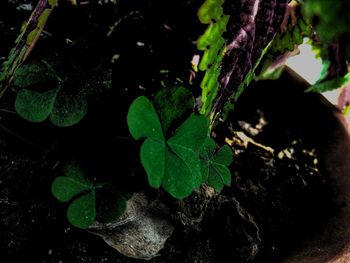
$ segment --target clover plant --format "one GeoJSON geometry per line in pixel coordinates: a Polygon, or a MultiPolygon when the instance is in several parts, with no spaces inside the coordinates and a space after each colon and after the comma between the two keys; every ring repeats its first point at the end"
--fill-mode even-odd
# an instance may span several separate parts
{"type": "Polygon", "coordinates": [[[64,167],[63,176],[58,176],[54,181],[52,185],[52,193],[60,202],[70,202],[67,212],[68,221],[73,225],[79,228],[86,228],[96,221],[107,222],[115,220],[123,214],[126,208],[126,202],[129,196],[124,193],[115,192],[112,196],[108,188],[108,184],[99,183],[95,183],[88,179],[84,171],[76,163],[69,163],[64,167]]]}
{"type": "Polygon", "coordinates": [[[44,122],[48,117],[54,125],[61,127],[67,127],[76,124],[83,119],[87,112],[88,108],[88,96],[95,92],[99,92],[99,90],[109,88],[111,84],[111,75],[108,70],[96,70],[94,69],[86,70],[78,65],[74,65],[75,74],[68,72],[63,72],[60,76],[55,70],[55,63],[50,63],[44,60],[39,61],[32,61],[26,64],[21,65],[15,72],[13,78],[13,84],[18,90],[15,102],[15,108],[17,113],[23,118],[32,122],[44,122]],[[72,79],[79,77],[78,81],[72,79]]]}
{"type": "Polygon", "coordinates": [[[51,122],[55,125],[64,127],[73,125],[77,123],[86,115],[87,109],[87,102],[85,94],[70,94],[64,91],[64,81],[53,72],[45,63],[38,61],[31,63],[22,65],[14,74],[14,83],[17,87],[22,88],[18,91],[15,103],[15,108],[18,114],[23,118],[32,122],[41,122],[50,117],[51,122]],[[44,85],[50,85],[49,89],[44,91],[35,89],[39,84],[44,85]]]}
{"type": "Polygon", "coordinates": [[[231,180],[231,176],[227,166],[232,162],[232,153],[230,149],[226,147],[214,154],[216,146],[214,141],[209,138],[209,126],[208,119],[201,115],[191,114],[174,132],[170,138],[166,138],[160,121],[157,113],[151,101],[143,96],[139,96],[131,105],[128,112],[127,119],[129,130],[134,139],[138,140],[144,138],[140,153],[141,162],[147,174],[149,183],[151,187],[156,188],[162,187],[175,198],[181,199],[190,195],[192,191],[199,188],[202,183],[207,183],[212,186],[217,190],[221,190],[223,184],[229,185],[231,180]]]}

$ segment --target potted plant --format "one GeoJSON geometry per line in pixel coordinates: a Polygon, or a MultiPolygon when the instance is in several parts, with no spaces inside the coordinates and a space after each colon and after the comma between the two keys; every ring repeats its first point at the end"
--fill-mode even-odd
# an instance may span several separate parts
{"type": "MultiPolygon", "coordinates": [[[[313,262],[329,262],[336,257],[347,257],[340,252],[348,245],[346,225],[349,160],[349,134],[341,112],[348,110],[348,97],[343,93],[341,110],[328,103],[317,93],[347,85],[349,78],[347,71],[348,43],[347,15],[338,16],[350,6],[340,1],[330,10],[326,1],[226,1],[216,0],[174,1],[54,1],[40,0],[35,8],[19,3],[6,2],[3,9],[18,16],[31,14],[7,57],[14,35],[8,30],[2,31],[7,43],[0,75],[1,87],[3,146],[1,187],[5,234],[1,246],[14,260],[23,256],[44,261],[57,260],[102,262],[106,259],[125,262],[148,260],[152,262],[224,262],[229,258],[238,262],[313,262]],[[306,36],[325,64],[324,71],[318,82],[310,87],[298,76],[284,65],[287,58],[295,54],[306,36]],[[91,233],[101,236],[108,245],[91,233]],[[17,226],[25,229],[20,234],[17,226]]],[[[4,18],[0,25],[6,29],[17,23],[3,11],[4,18]]]]}

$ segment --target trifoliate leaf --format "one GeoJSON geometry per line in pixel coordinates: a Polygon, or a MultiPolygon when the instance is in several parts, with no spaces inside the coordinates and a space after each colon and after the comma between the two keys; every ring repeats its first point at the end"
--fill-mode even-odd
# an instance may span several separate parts
{"type": "Polygon", "coordinates": [[[54,107],[54,105],[58,91],[58,89],[55,89],[44,92],[32,91],[34,90],[21,89],[23,90],[18,91],[17,96],[15,102],[15,108],[18,114],[23,118],[29,121],[34,122],[41,122],[45,120],[51,113],[54,107]]]}
{"type": "Polygon", "coordinates": [[[163,141],[164,137],[161,125],[159,119],[155,110],[151,102],[144,96],[140,96],[132,103],[129,109],[127,117],[127,121],[130,132],[134,139],[138,140],[139,139],[145,137],[151,138],[155,140],[163,141]]]}
{"type": "Polygon", "coordinates": [[[84,229],[88,227],[95,221],[96,215],[96,206],[95,193],[96,192],[92,191],[87,194],[81,196],[76,199],[72,202],[68,208],[67,213],[67,217],[70,223],[75,226],[79,228],[83,228],[84,229]]]}
{"type": "Polygon", "coordinates": [[[55,179],[52,185],[52,193],[59,201],[66,202],[73,200],[68,209],[67,214],[69,222],[73,225],[80,228],[85,228],[92,224],[95,219],[96,214],[95,195],[95,190],[94,186],[90,181],[86,179],[81,170],[74,164],[69,163],[64,169],[65,176],[60,176],[55,179]],[[82,195],[76,199],[72,199],[80,195],[82,195]]]}
{"type": "Polygon", "coordinates": [[[115,192],[111,195],[110,191],[106,190],[103,185],[95,185],[87,179],[80,167],[73,163],[68,163],[64,169],[64,176],[60,176],[55,179],[51,187],[53,195],[61,202],[66,202],[71,201],[71,202],[67,211],[67,217],[70,223],[75,226],[81,228],[86,228],[94,222],[96,218],[96,210],[98,209],[102,214],[98,216],[105,221],[114,220],[118,217],[125,211],[127,196],[119,194],[115,192]],[[98,195],[100,199],[107,198],[105,202],[100,201],[97,205],[96,196],[98,195]],[[109,210],[105,211],[107,201],[109,210]]]}
{"type": "Polygon", "coordinates": [[[231,186],[231,174],[228,168],[232,161],[232,152],[228,145],[224,146],[216,152],[216,147],[215,143],[212,138],[207,138],[207,139],[203,146],[201,150],[200,156],[201,160],[201,168],[204,182],[207,181],[208,185],[212,187],[217,191],[221,191],[224,185],[231,186]]]}
{"type": "Polygon", "coordinates": [[[81,65],[73,67],[78,72],[74,75],[75,79],[77,75],[82,79],[81,82],[71,81],[72,74],[63,70],[58,71],[63,77],[58,76],[55,70],[61,64],[54,61],[48,62],[43,60],[41,61],[35,61],[22,65],[15,71],[13,83],[19,88],[23,88],[23,90],[19,90],[15,103],[17,112],[26,120],[36,122],[41,122],[45,120],[50,116],[51,121],[55,126],[65,127],[73,125],[79,122],[87,114],[87,96],[103,91],[110,87],[111,83],[111,70],[105,70],[89,69],[88,73],[78,71],[81,65]],[[44,87],[49,86],[50,90],[42,91],[44,87]],[[50,85],[54,87],[54,90],[50,85]]]}
{"type": "Polygon", "coordinates": [[[145,97],[139,97],[134,101],[130,107],[128,115],[128,123],[130,132],[134,138],[138,138],[146,137],[146,139],[141,147],[141,162],[147,174],[150,185],[155,188],[159,188],[162,185],[164,189],[174,197],[179,199],[187,197],[194,189],[198,188],[202,182],[202,178],[199,155],[199,150],[206,139],[209,125],[207,119],[203,116],[192,115],[175,131],[174,136],[169,139],[166,143],[158,117],[151,102],[145,97]]]}

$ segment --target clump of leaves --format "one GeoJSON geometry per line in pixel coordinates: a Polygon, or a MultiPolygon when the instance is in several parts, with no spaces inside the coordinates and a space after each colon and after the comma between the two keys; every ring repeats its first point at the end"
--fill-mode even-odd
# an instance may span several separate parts
{"type": "Polygon", "coordinates": [[[285,67],[285,63],[289,57],[296,55],[297,51],[296,46],[297,46],[303,43],[305,37],[311,37],[313,33],[313,29],[309,20],[305,18],[302,12],[301,6],[295,1],[289,2],[288,11],[285,20],[282,25],[281,30],[277,33],[272,41],[269,46],[268,51],[263,61],[262,65],[261,70],[258,77],[260,79],[278,79],[281,75],[285,67]]]}
{"type": "MultiPolygon", "coordinates": [[[[170,138],[166,138],[160,121],[156,111],[151,102],[146,97],[142,96],[136,99],[131,105],[128,112],[127,119],[129,130],[134,139],[146,138],[142,145],[140,154],[141,162],[147,174],[149,183],[153,188],[158,188],[162,187],[175,198],[181,199],[190,195],[194,189],[198,189],[202,183],[208,183],[218,190],[220,189],[220,184],[216,177],[225,178],[223,183],[229,185],[230,181],[227,178],[227,170],[220,169],[216,164],[229,165],[229,157],[222,162],[220,158],[212,157],[213,148],[203,147],[208,140],[209,126],[208,120],[203,116],[193,114],[175,130],[174,134],[170,138]],[[206,169],[207,165],[210,168],[206,169]]],[[[231,157],[233,153],[229,153],[231,157]]]]}
{"type": "Polygon", "coordinates": [[[77,164],[69,163],[64,167],[64,176],[60,176],[55,179],[52,185],[52,193],[60,202],[70,202],[67,212],[68,221],[73,225],[79,228],[87,228],[96,221],[105,222],[109,222],[117,219],[123,214],[126,208],[126,203],[128,196],[124,193],[114,192],[107,188],[109,184],[95,183],[88,179],[85,173],[77,164]]]}
{"type": "Polygon", "coordinates": [[[350,23],[350,5],[349,1],[345,0],[332,1],[324,0],[315,0],[311,1],[305,1],[304,8],[305,13],[307,17],[316,21],[316,28],[317,34],[322,40],[326,42],[330,42],[339,36],[346,33],[350,33],[349,25],[350,23]]]}
{"type": "Polygon", "coordinates": [[[308,90],[318,92],[324,92],[340,88],[349,83],[348,66],[350,56],[347,50],[350,50],[350,44],[349,37],[350,31],[349,27],[350,19],[350,5],[348,1],[335,1],[315,0],[313,1],[305,1],[304,6],[304,13],[306,17],[312,21],[316,34],[311,43],[316,54],[322,59],[323,69],[320,77],[316,84],[308,90]]]}
{"type": "Polygon", "coordinates": [[[225,0],[206,0],[200,8],[198,12],[198,17],[201,23],[209,25],[203,35],[197,40],[197,49],[204,52],[199,65],[199,70],[206,72],[200,85],[202,89],[202,94],[201,98],[203,103],[201,113],[206,114],[210,112],[214,98],[216,97],[219,86],[219,70],[220,64],[224,55],[225,47],[226,42],[222,35],[225,32],[229,17],[228,15],[224,15],[222,6],[225,0]]]}
{"type": "Polygon", "coordinates": [[[310,22],[307,18],[303,16],[300,5],[295,4],[295,6],[288,7],[293,10],[291,11],[288,17],[288,22],[281,31],[277,33],[272,42],[270,46],[269,52],[273,54],[282,54],[287,51],[292,51],[295,49],[295,45],[299,45],[302,44],[305,37],[310,37],[313,33],[312,27],[310,22]]]}
{"type": "Polygon", "coordinates": [[[79,122],[87,113],[87,102],[85,94],[73,94],[76,96],[71,96],[64,92],[64,81],[54,73],[46,63],[39,61],[35,61],[31,63],[23,65],[14,73],[14,83],[19,89],[15,102],[15,108],[18,114],[23,118],[32,122],[41,122],[45,120],[49,117],[51,121],[54,125],[64,127],[73,125],[79,122]],[[35,87],[41,84],[52,86],[47,90],[36,90],[35,87]]]}
{"type": "MultiPolygon", "coordinates": [[[[91,69],[86,70],[83,68],[79,68],[79,64],[73,66],[74,74],[71,72],[62,72],[60,64],[42,60],[40,61],[33,61],[21,66],[15,71],[13,83],[19,89],[15,101],[15,108],[18,114],[23,118],[32,122],[41,122],[49,118],[54,125],[61,127],[71,126],[79,122],[86,115],[88,107],[88,102],[87,97],[96,90],[109,88],[111,84],[111,74],[107,71],[91,69]],[[57,74],[60,70],[63,74],[57,74]]],[[[75,63],[77,59],[74,59],[71,64],[75,63]]],[[[72,68],[67,67],[67,71],[72,68]]]]}

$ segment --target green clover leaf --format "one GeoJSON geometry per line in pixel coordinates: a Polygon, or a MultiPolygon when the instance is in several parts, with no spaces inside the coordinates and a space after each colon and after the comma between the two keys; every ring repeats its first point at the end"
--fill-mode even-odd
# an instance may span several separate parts
{"type": "Polygon", "coordinates": [[[15,108],[17,113],[23,118],[32,122],[42,122],[49,118],[52,123],[59,127],[66,127],[74,125],[81,121],[87,113],[88,107],[87,97],[107,89],[111,86],[111,71],[107,70],[90,70],[87,72],[76,74],[83,74],[80,82],[76,83],[71,81],[72,75],[68,72],[61,72],[65,77],[60,77],[55,71],[55,62],[40,61],[34,61],[20,66],[14,73],[14,85],[19,88],[15,102],[15,108]]]}
{"type": "Polygon", "coordinates": [[[193,110],[195,102],[191,92],[187,89],[180,86],[174,86],[176,87],[166,88],[160,89],[155,95],[154,101],[154,105],[157,109],[164,133],[168,133],[167,132],[171,126],[172,127],[174,123],[176,124],[187,113],[193,110]]]}
{"type": "Polygon", "coordinates": [[[82,172],[75,164],[70,164],[65,167],[64,172],[65,176],[60,176],[55,179],[52,185],[52,193],[59,201],[66,202],[73,200],[70,205],[67,211],[67,216],[70,223],[75,226],[81,228],[86,228],[92,224],[95,220],[96,216],[95,193],[95,186],[88,180],[87,180],[82,172]]]}
{"type": "Polygon", "coordinates": [[[134,139],[138,140],[142,138],[146,138],[141,147],[141,162],[147,174],[149,183],[151,187],[158,188],[162,187],[174,197],[180,199],[187,197],[192,191],[200,186],[202,177],[201,176],[199,154],[199,150],[206,139],[209,125],[207,119],[203,116],[197,116],[193,114],[176,130],[173,137],[166,141],[159,118],[151,102],[146,97],[140,96],[131,105],[127,117],[129,130],[134,139]]]}
{"type": "Polygon", "coordinates": [[[203,144],[207,136],[208,128],[208,122],[203,116],[199,116],[191,115],[176,131],[175,135],[171,138],[167,142],[172,151],[178,155],[183,161],[191,172],[191,176],[193,185],[193,188],[199,188],[202,182],[202,178],[200,168],[200,161],[198,152],[200,148],[203,144]]]}
{"type": "Polygon", "coordinates": [[[91,225],[95,221],[97,217],[100,222],[109,222],[114,220],[123,214],[126,208],[127,197],[123,194],[117,193],[112,194],[105,190],[101,184],[94,184],[87,179],[80,167],[73,163],[68,163],[64,169],[64,176],[60,176],[55,179],[52,185],[51,189],[55,198],[62,202],[71,202],[67,210],[67,217],[69,222],[76,227],[85,229],[91,225]],[[106,195],[111,197],[106,201],[106,195]]]}
{"type": "Polygon", "coordinates": [[[228,168],[232,161],[232,152],[229,146],[225,145],[216,152],[216,145],[213,139],[208,137],[203,145],[200,153],[202,180],[203,183],[207,182],[209,186],[213,187],[217,191],[221,191],[224,185],[231,186],[231,174],[228,168]]]}

